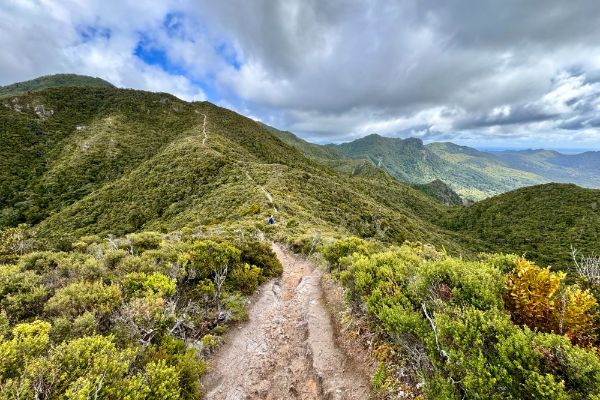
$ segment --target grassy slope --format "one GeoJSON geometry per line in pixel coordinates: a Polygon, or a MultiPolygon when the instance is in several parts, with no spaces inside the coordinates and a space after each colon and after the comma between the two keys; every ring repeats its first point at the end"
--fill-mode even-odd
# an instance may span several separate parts
{"type": "Polygon", "coordinates": [[[349,233],[398,242],[407,238],[442,244],[458,249],[443,231],[431,223],[443,213],[443,208],[423,194],[381,173],[378,177],[342,174],[306,157],[274,136],[263,126],[247,118],[208,103],[186,103],[165,94],[106,88],[60,88],[23,96],[17,99],[21,112],[7,106],[0,109],[0,123],[8,127],[1,139],[10,141],[11,147],[2,147],[3,173],[0,180],[2,224],[9,225],[25,222],[36,224],[40,235],[58,241],[67,241],[84,234],[121,234],[143,228],[168,229],[191,225],[215,226],[220,224],[263,227],[264,219],[273,209],[262,192],[261,186],[271,193],[279,210],[278,219],[296,234],[310,230],[328,231],[340,234],[349,233]],[[54,113],[40,118],[33,110],[35,103],[54,113]],[[203,146],[202,122],[204,113],[207,117],[208,140],[203,146]]]}
{"type": "Polygon", "coordinates": [[[569,256],[571,244],[585,254],[600,253],[600,190],[584,189],[571,184],[546,184],[516,190],[477,203],[472,206],[454,210],[450,215],[449,228],[479,239],[479,251],[500,251],[524,254],[544,265],[553,264],[562,268],[567,268],[572,264],[569,256]]]}
{"type": "Polygon", "coordinates": [[[99,78],[73,74],[57,74],[53,75],[44,76],[28,81],[15,83],[5,86],[0,86],[0,98],[4,97],[17,96],[30,92],[40,91],[48,88],[65,87],[114,87],[112,84],[99,78]]]}

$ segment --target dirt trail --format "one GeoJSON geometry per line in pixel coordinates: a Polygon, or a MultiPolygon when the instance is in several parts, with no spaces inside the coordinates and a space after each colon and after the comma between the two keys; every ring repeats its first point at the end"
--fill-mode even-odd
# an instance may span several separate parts
{"type": "Polygon", "coordinates": [[[207,139],[208,138],[206,130],[206,126],[207,118],[206,114],[202,114],[204,118],[203,119],[203,128],[202,126],[203,132],[203,136],[204,136],[202,141],[202,145],[204,146],[207,139]]]}
{"type": "Polygon", "coordinates": [[[368,399],[368,379],[355,370],[351,363],[335,344],[334,333],[329,314],[322,305],[322,292],[320,284],[321,272],[311,263],[290,253],[277,244],[273,248],[284,267],[283,276],[264,285],[250,308],[249,321],[238,330],[229,335],[226,344],[211,363],[211,371],[204,378],[206,400],[276,399],[368,399]]]}
{"type": "MultiPolygon", "coordinates": [[[[278,212],[278,209],[273,202],[273,198],[271,194],[262,186],[258,185],[261,191],[267,200],[272,206],[275,212],[278,212]]],[[[245,171],[245,174],[248,179],[256,183],[256,182],[248,172],[249,171],[245,171]]]]}

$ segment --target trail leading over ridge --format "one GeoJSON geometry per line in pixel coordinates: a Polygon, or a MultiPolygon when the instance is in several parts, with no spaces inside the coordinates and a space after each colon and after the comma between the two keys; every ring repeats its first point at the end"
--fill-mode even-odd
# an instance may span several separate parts
{"type": "Polygon", "coordinates": [[[267,200],[272,206],[275,212],[279,211],[276,205],[274,204],[272,195],[264,188],[264,186],[258,184],[252,177],[246,169],[245,174],[247,178],[255,183],[259,186],[259,188],[267,200]]]}
{"type": "Polygon", "coordinates": [[[202,114],[204,118],[203,119],[203,127],[202,127],[204,138],[203,136],[202,145],[204,146],[207,139],[208,138],[206,130],[207,115],[206,114],[202,114]]]}
{"type": "Polygon", "coordinates": [[[211,370],[204,379],[206,398],[211,400],[256,399],[274,400],[279,399],[368,399],[369,380],[355,369],[350,361],[335,344],[333,327],[328,313],[322,304],[321,273],[312,263],[290,253],[279,245],[274,244],[273,248],[284,267],[282,278],[265,283],[250,309],[249,321],[237,331],[232,333],[212,363],[211,370]]]}

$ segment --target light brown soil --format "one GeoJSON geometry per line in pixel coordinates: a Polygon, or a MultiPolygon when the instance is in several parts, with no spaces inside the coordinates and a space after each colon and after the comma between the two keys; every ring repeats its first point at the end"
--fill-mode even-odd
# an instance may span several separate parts
{"type": "Polygon", "coordinates": [[[206,398],[212,400],[264,399],[270,400],[281,399],[369,399],[369,385],[367,377],[356,368],[336,345],[334,329],[329,314],[322,305],[321,271],[310,262],[292,254],[277,244],[273,248],[284,267],[282,277],[264,285],[249,310],[249,321],[227,337],[227,342],[211,363],[211,370],[204,378],[206,398]]]}

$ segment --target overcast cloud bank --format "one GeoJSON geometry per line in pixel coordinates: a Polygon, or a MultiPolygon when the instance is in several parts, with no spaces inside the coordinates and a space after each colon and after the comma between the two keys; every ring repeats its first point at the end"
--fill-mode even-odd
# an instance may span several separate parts
{"type": "Polygon", "coordinates": [[[102,77],[119,86],[169,92],[188,100],[209,100],[317,142],[346,141],[372,133],[399,137],[416,136],[428,141],[441,140],[481,147],[506,147],[587,148],[600,149],[600,12],[596,1],[515,0],[466,2],[455,0],[392,1],[308,0],[150,1],[65,0],[7,0],[0,5],[0,85],[52,73],[72,72],[102,77]]]}

